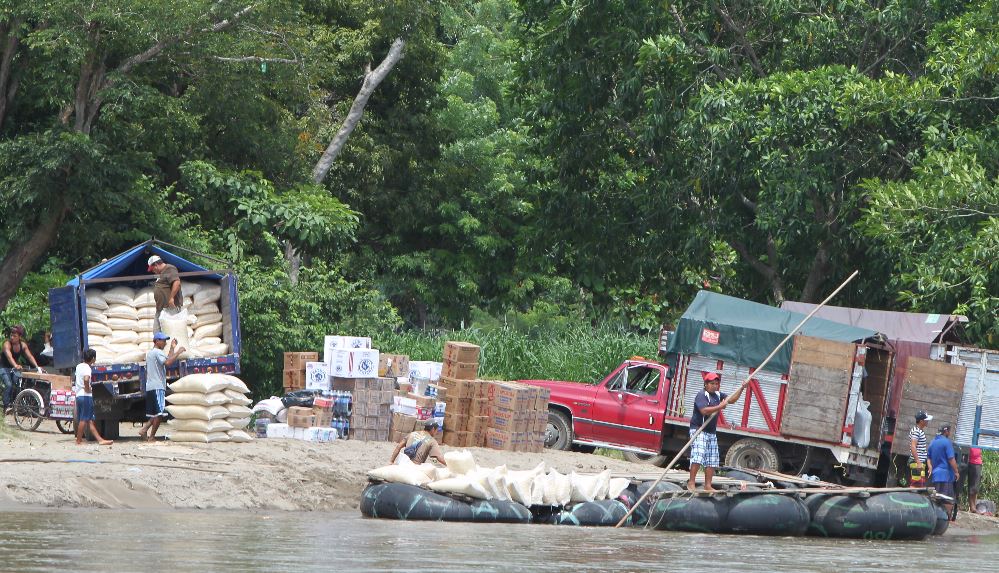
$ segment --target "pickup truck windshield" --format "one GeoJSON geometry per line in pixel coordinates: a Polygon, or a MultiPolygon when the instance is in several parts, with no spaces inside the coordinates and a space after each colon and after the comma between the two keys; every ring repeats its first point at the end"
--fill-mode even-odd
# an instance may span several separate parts
{"type": "Polygon", "coordinates": [[[637,394],[650,395],[656,395],[659,384],[660,370],[646,366],[637,365],[628,367],[620,371],[607,385],[607,391],[620,391],[637,394]]]}

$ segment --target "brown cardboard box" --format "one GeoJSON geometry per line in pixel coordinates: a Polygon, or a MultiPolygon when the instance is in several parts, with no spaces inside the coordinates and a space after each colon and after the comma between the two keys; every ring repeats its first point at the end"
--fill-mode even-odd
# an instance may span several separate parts
{"type": "Polygon", "coordinates": [[[379,356],[379,369],[378,367],[379,376],[398,377],[404,377],[409,375],[409,356],[407,355],[380,353],[379,356]]]}
{"type": "Polygon", "coordinates": [[[471,435],[469,443],[469,447],[486,447],[487,436],[488,428],[483,428],[479,430],[474,432],[470,432],[471,435]]]}
{"type": "Polygon", "coordinates": [[[74,382],[74,377],[45,373],[33,372],[28,370],[22,370],[19,375],[24,378],[48,381],[52,390],[69,390],[73,388],[74,382]]]}
{"type": "Polygon", "coordinates": [[[314,413],[315,419],[314,425],[320,427],[330,427],[332,422],[333,416],[332,410],[324,409],[313,409],[314,413]]]}
{"type": "Polygon", "coordinates": [[[319,360],[319,356],[318,352],[284,352],[284,370],[304,370],[306,366],[306,362],[314,362],[319,360]]]}
{"type": "Polygon", "coordinates": [[[486,447],[499,450],[512,450],[514,446],[514,434],[512,433],[494,429],[489,429],[486,434],[486,447]]]}
{"type": "Polygon", "coordinates": [[[489,426],[490,418],[486,416],[469,416],[466,426],[468,431],[472,433],[477,433],[481,431],[485,431],[489,426]]]}
{"type": "Polygon", "coordinates": [[[397,394],[405,395],[411,393],[413,390],[413,385],[407,382],[405,383],[398,383],[398,388],[396,391],[397,394]]]}
{"type": "Polygon", "coordinates": [[[443,354],[443,359],[446,361],[470,363],[479,363],[480,347],[471,343],[454,341],[449,341],[445,343],[443,354]]]}
{"type": "Polygon", "coordinates": [[[316,425],[315,422],[316,417],[313,413],[311,408],[303,407],[293,407],[289,409],[287,421],[288,425],[292,427],[311,427],[316,425]]]}
{"type": "Polygon", "coordinates": [[[472,442],[473,437],[471,432],[464,431],[456,432],[457,436],[458,445],[461,447],[471,447],[474,445],[472,442]]]}
{"type": "Polygon", "coordinates": [[[533,409],[534,404],[530,388],[525,385],[509,382],[501,382],[499,383],[492,383],[490,391],[490,401],[492,406],[496,406],[513,410],[524,410],[533,409]]]}
{"type": "Polygon", "coordinates": [[[395,412],[392,417],[392,430],[406,434],[415,430],[418,421],[415,416],[409,416],[395,412]]]}
{"type": "Polygon", "coordinates": [[[305,387],[305,372],[303,368],[302,370],[283,370],[283,388],[302,389],[305,387]]]}
{"type": "Polygon", "coordinates": [[[407,437],[407,433],[395,431],[390,432],[390,441],[397,443],[406,439],[407,437]]]}
{"type": "Polygon", "coordinates": [[[458,438],[457,432],[445,430],[442,435],[442,444],[452,446],[459,446],[456,442],[458,438]]]}
{"type": "Polygon", "coordinates": [[[469,399],[473,398],[475,391],[475,382],[472,380],[460,379],[442,376],[438,386],[445,388],[446,396],[450,398],[469,399]]]}
{"type": "Polygon", "coordinates": [[[417,407],[423,408],[428,407],[433,408],[437,400],[431,397],[423,395],[411,394],[407,396],[416,402],[417,407]]]}
{"type": "Polygon", "coordinates": [[[347,378],[339,377],[332,377],[332,389],[336,391],[346,391],[355,392],[359,390],[366,389],[366,379],[347,378]]]}
{"type": "Polygon", "coordinates": [[[446,411],[444,421],[444,428],[449,431],[460,432],[467,431],[468,416],[463,414],[453,414],[446,411]]]}
{"type": "Polygon", "coordinates": [[[469,415],[471,408],[471,399],[456,399],[450,398],[445,401],[446,405],[446,413],[469,415]]]}
{"type": "Polygon", "coordinates": [[[538,395],[535,402],[535,410],[540,411],[547,411],[548,403],[550,399],[550,389],[538,387],[538,395]]]}
{"type": "Polygon", "coordinates": [[[488,417],[490,414],[490,406],[488,400],[473,399],[470,403],[469,414],[472,416],[483,416],[488,417]]]}
{"type": "Polygon", "coordinates": [[[378,383],[380,386],[380,390],[384,391],[393,392],[396,388],[396,382],[395,378],[387,377],[378,378],[378,383]]]}
{"type": "Polygon", "coordinates": [[[441,372],[441,378],[449,378],[467,380],[473,380],[477,378],[478,374],[478,362],[469,363],[461,362],[457,362],[445,360],[441,372]]]}
{"type": "Polygon", "coordinates": [[[493,407],[491,413],[489,427],[510,432],[516,431],[516,413],[512,410],[503,408],[493,407]]]}

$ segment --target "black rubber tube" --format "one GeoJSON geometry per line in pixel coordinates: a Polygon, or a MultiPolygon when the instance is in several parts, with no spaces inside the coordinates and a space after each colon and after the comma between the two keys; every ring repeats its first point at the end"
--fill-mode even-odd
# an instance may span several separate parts
{"type": "Polygon", "coordinates": [[[809,503],[812,517],[808,530],[808,534],[817,536],[868,539],[923,539],[932,533],[937,525],[937,514],[934,506],[926,496],[910,492],[890,492],[874,495],[869,498],[856,498],[845,496],[830,496],[825,499],[809,503]]]}
{"type": "Polygon", "coordinates": [[[472,521],[479,522],[508,523],[530,523],[532,519],[531,511],[525,506],[519,503],[511,501],[487,500],[478,500],[470,504],[472,516],[472,521]]]}
{"type": "Polygon", "coordinates": [[[945,509],[938,505],[934,505],[936,516],[936,524],[932,534],[933,536],[943,535],[949,527],[950,521],[949,517],[945,509]]]}
{"type": "Polygon", "coordinates": [[[728,510],[726,500],[706,497],[690,497],[681,495],[676,497],[669,497],[656,501],[651,509],[648,520],[649,525],[656,529],[662,530],[717,533],[725,532],[728,510]]]}
{"type": "Polygon", "coordinates": [[[362,493],[360,508],[365,517],[405,520],[453,521],[473,521],[473,513],[470,505],[446,496],[425,490],[416,486],[393,483],[370,484],[362,493]]]}
{"type": "MultiPolygon", "coordinates": [[[[650,511],[655,500],[655,494],[652,494],[641,503],[632,514],[631,518],[634,525],[639,526],[644,526],[648,521],[650,511]]],[[[652,485],[655,481],[647,481],[636,485],[630,486],[625,492],[632,492],[636,500],[641,498],[652,485]]],[[[656,492],[665,492],[682,491],[682,487],[676,484],[669,482],[660,482],[655,489],[656,492]]]]}
{"type": "Polygon", "coordinates": [[[795,497],[777,494],[759,494],[755,495],[740,495],[730,499],[725,527],[728,532],[745,534],[766,535],[799,536],[804,534],[810,523],[810,514],[804,504],[795,497]]]}
{"type": "MultiPolygon", "coordinates": [[[[616,500],[603,500],[588,502],[583,502],[568,506],[554,517],[553,523],[557,525],[598,526],[615,526],[626,514],[628,509],[622,502],[616,500]]],[[[632,525],[631,517],[623,525],[632,525]]]]}

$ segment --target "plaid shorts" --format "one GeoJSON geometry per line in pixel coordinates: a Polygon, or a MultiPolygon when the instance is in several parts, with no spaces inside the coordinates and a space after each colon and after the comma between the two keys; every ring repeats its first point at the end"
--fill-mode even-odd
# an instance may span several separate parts
{"type": "Polygon", "coordinates": [[[702,432],[695,438],[691,447],[690,460],[690,464],[699,464],[704,467],[717,468],[720,466],[720,456],[718,447],[717,436],[713,433],[702,432]]]}

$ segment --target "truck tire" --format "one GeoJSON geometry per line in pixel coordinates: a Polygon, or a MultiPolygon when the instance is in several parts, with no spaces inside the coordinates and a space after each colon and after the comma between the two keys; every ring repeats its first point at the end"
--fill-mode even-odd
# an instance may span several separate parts
{"type": "Polygon", "coordinates": [[[725,456],[725,465],[735,468],[743,468],[775,472],[780,471],[780,461],[777,453],[773,446],[762,440],[751,438],[745,438],[739,440],[730,446],[725,456]]]}
{"type": "Polygon", "coordinates": [[[634,452],[624,451],[622,453],[625,460],[635,463],[647,463],[662,468],[666,466],[671,459],[664,455],[643,454],[634,452]]]}
{"type": "Polygon", "coordinates": [[[547,423],[545,433],[545,447],[556,450],[569,451],[572,447],[573,435],[571,422],[567,414],[557,410],[549,409],[547,423]]]}

